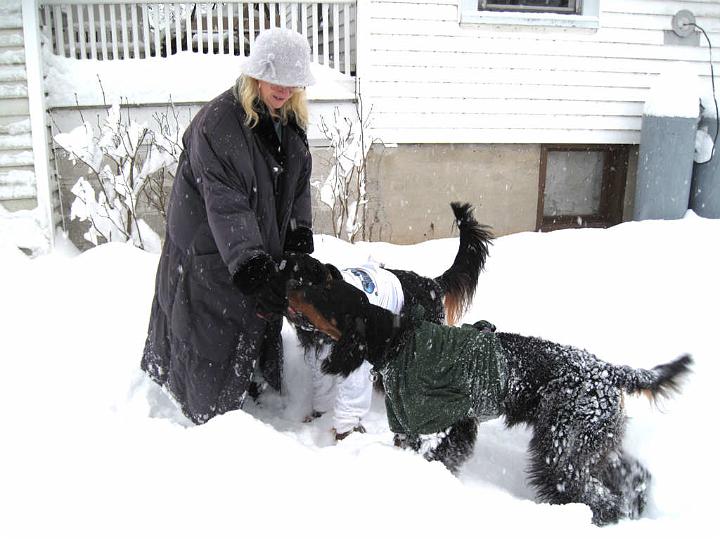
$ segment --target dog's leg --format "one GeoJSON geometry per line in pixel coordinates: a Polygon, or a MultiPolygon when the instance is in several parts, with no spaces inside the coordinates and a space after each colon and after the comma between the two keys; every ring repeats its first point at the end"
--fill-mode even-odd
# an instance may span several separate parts
{"type": "Polygon", "coordinates": [[[614,493],[620,497],[623,514],[633,519],[640,518],[647,504],[648,490],[651,478],[649,471],[636,459],[621,452],[614,453],[610,455],[602,472],[602,482],[614,493]]]}
{"type": "Polygon", "coordinates": [[[420,451],[421,442],[419,436],[414,436],[403,434],[396,433],[393,440],[394,446],[403,449],[410,449],[416,452],[420,451]]]}
{"type": "Polygon", "coordinates": [[[613,492],[591,473],[594,468],[591,460],[583,460],[571,454],[578,454],[563,446],[556,446],[553,438],[548,433],[536,434],[530,442],[530,474],[531,482],[537,490],[538,501],[554,504],[583,503],[588,505],[593,513],[593,523],[600,525],[616,522],[621,516],[619,496],[613,492]]]}
{"type": "Polygon", "coordinates": [[[394,446],[406,449],[410,449],[421,454],[427,461],[441,461],[453,474],[457,474],[460,468],[467,460],[473,452],[477,435],[478,422],[476,418],[467,418],[459,421],[443,432],[427,435],[418,435],[394,434],[394,446]]]}
{"type": "Polygon", "coordinates": [[[593,513],[593,522],[598,525],[613,523],[624,517],[629,517],[627,506],[622,496],[603,482],[609,458],[620,443],[623,435],[624,419],[620,401],[620,393],[614,389],[607,389],[607,393],[600,397],[586,384],[574,382],[570,376],[556,381],[547,388],[539,405],[540,410],[533,425],[534,434],[530,444],[531,460],[530,478],[537,489],[540,500],[557,504],[580,502],[588,505],[593,513]]]}
{"type": "Polygon", "coordinates": [[[467,418],[459,421],[445,431],[436,434],[413,436],[402,434],[396,434],[394,438],[395,446],[405,449],[409,448],[419,453],[428,461],[441,461],[453,474],[457,474],[460,468],[473,452],[477,434],[478,421],[474,418],[467,418]]]}
{"type": "Polygon", "coordinates": [[[460,420],[448,429],[445,434],[436,446],[424,453],[424,457],[430,461],[441,461],[453,474],[457,474],[460,468],[469,458],[473,452],[477,436],[478,420],[472,417],[460,420]]]}

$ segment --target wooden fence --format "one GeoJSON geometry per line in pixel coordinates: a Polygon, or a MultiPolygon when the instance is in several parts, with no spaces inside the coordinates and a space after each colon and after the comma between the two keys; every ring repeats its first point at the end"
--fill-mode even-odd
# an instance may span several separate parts
{"type": "Polygon", "coordinates": [[[39,25],[54,54],[76,59],[109,60],[124,60],[163,57],[184,51],[237,56],[248,55],[259,32],[267,28],[279,27],[293,29],[307,38],[312,52],[313,61],[348,75],[354,75],[356,51],[356,0],[325,0],[321,2],[309,2],[302,0],[290,0],[283,2],[254,2],[250,1],[208,2],[203,3],[112,0],[39,0],[39,25]]]}

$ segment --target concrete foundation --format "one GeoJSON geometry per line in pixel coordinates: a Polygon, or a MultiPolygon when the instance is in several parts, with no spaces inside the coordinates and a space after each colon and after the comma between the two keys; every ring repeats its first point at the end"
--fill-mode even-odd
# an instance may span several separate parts
{"type": "Polygon", "coordinates": [[[521,231],[534,230],[537,208],[538,174],[540,151],[540,145],[481,144],[475,145],[439,144],[403,145],[393,148],[376,145],[371,151],[369,172],[371,179],[370,204],[373,236],[369,239],[405,244],[452,236],[453,219],[449,204],[453,201],[471,202],[475,207],[478,221],[491,225],[498,236],[521,231]]]}

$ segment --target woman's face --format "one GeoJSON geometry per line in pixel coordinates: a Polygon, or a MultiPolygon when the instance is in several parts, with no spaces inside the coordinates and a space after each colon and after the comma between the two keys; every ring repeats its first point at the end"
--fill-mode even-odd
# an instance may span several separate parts
{"type": "Polygon", "coordinates": [[[295,91],[295,87],[287,87],[273,84],[263,81],[258,81],[258,87],[260,98],[266,105],[270,111],[274,112],[281,108],[290,98],[295,91]]]}

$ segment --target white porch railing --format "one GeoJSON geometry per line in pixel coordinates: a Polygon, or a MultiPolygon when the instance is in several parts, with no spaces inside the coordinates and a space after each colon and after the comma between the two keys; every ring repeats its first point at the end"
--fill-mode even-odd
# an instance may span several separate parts
{"type": "Polygon", "coordinates": [[[321,2],[308,2],[304,0],[289,0],[282,2],[256,2],[239,0],[205,3],[113,0],[38,0],[40,29],[49,41],[48,45],[54,54],[71,58],[102,60],[123,60],[162,57],[182,51],[193,51],[207,54],[248,55],[258,33],[267,28],[278,27],[294,29],[307,38],[311,48],[313,61],[348,75],[354,75],[356,54],[356,0],[325,0],[321,2]]]}

